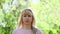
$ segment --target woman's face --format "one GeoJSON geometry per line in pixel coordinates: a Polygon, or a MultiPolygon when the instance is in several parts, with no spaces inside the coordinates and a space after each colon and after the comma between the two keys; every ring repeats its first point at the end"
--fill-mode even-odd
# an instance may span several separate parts
{"type": "Polygon", "coordinates": [[[23,24],[27,25],[31,25],[32,21],[32,13],[30,11],[26,11],[23,16],[23,24]]]}

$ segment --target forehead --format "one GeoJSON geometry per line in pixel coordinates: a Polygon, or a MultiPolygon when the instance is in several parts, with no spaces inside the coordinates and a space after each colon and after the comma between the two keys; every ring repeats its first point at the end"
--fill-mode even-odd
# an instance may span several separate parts
{"type": "Polygon", "coordinates": [[[32,15],[32,12],[28,11],[23,11],[22,15],[32,15]]]}

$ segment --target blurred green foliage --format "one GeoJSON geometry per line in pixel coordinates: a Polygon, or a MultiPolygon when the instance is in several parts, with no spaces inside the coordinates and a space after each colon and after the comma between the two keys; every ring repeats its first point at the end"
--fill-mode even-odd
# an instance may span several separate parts
{"type": "Polygon", "coordinates": [[[31,10],[33,11],[36,21],[36,26],[40,29],[41,29],[43,34],[60,34],[60,0],[36,0],[38,1],[34,0],[0,0],[0,34],[12,34],[12,32],[16,27],[17,29],[17,24],[18,18],[22,10],[22,9],[27,8],[33,9],[31,10]]]}

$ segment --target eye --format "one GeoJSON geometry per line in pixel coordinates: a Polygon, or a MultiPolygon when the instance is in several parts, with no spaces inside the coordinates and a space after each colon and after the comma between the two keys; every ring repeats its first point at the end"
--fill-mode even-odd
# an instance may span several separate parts
{"type": "Polygon", "coordinates": [[[31,15],[28,15],[28,17],[31,17],[31,15]]]}
{"type": "Polygon", "coordinates": [[[25,15],[22,17],[31,17],[31,15],[25,15]]]}
{"type": "Polygon", "coordinates": [[[26,15],[22,16],[25,17],[26,17],[26,15]]]}

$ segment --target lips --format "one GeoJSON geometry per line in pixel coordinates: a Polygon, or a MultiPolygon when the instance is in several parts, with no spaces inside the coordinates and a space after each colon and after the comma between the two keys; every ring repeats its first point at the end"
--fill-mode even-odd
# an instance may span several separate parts
{"type": "Polygon", "coordinates": [[[30,21],[25,21],[28,22],[30,21]]]}

